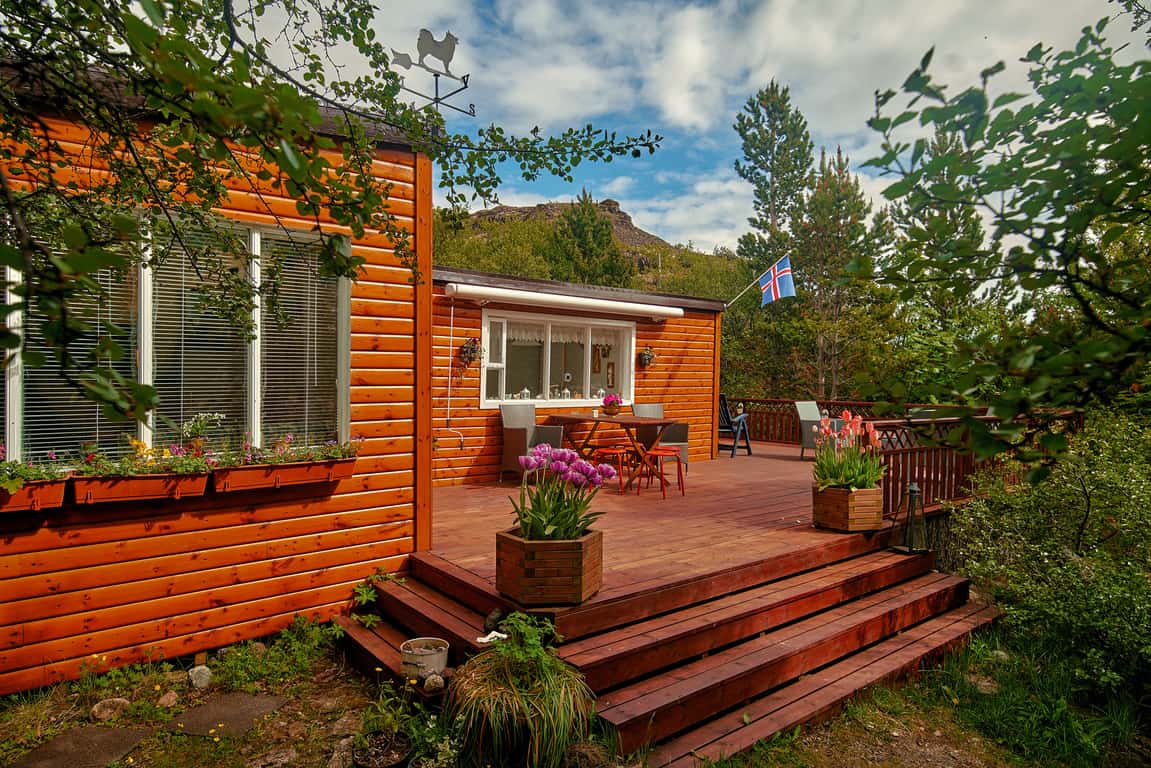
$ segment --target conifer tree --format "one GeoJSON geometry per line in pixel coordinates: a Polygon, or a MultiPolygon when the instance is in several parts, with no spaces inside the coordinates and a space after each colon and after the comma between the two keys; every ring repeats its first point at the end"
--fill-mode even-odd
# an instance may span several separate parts
{"type": "Polygon", "coordinates": [[[600,212],[588,191],[583,189],[575,203],[565,212],[545,247],[545,256],[551,267],[551,275],[553,279],[584,284],[624,287],[630,286],[635,270],[633,262],[622,253],[614,239],[611,221],[600,212]]]}

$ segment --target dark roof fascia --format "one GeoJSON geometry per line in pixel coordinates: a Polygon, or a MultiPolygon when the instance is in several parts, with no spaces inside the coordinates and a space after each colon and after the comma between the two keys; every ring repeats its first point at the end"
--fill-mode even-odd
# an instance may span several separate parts
{"type": "Polygon", "coordinates": [[[668,294],[651,293],[630,289],[586,285],[557,281],[509,276],[451,267],[434,267],[432,276],[435,283],[445,283],[453,282],[477,286],[536,292],[540,293],[606,300],[611,300],[720,313],[726,309],[724,301],[668,294]]]}

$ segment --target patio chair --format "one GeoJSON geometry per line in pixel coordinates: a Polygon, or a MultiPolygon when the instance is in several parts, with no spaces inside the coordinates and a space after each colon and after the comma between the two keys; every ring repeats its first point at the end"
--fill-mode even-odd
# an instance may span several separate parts
{"type": "Polygon", "coordinates": [[[503,459],[499,475],[500,483],[506,471],[522,472],[518,457],[526,454],[530,448],[545,443],[555,447],[560,447],[563,439],[563,427],[558,425],[537,425],[534,403],[505,403],[500,405],[500,410],[503,429],[503,459]]]}
{"type": "MultiPolygon", "coordinates": [[[[679,453],[679,460],[686,472],[688,464],[689,445],[688,426],[687,422],[675,422],[664,430],[660,445],[666,447],[677,449],[679,453]]],[[[641,417],[664,418],[663,403],[641,404],[637,403],[632,406],[633,415],[641,417]]],[[[637,431],[637,437],[645,447],[649,447],[654,443],[659,427],[640,427],[637,431]]]]}
{"type": "Polygon", "coordinates": [[[804,458],[804,452],[808,449],[815,450],[816,445],[814,428],[820,424],[822,416],[817,401],[796,401],[795,405],[798,415],[800,427],[801,447],[800,459],[804,458]]]}
{"type": "MultiPolygon", "coordinates": [[[[747,456],[752,454],[750,442],[749,429],[747,422],[748,414],[742,413],[735,416],[731,414],[725,394],[719,393],[719,417],[717,430],[719,438],[731,437],[732,443],[730,450],[733,458],[739,446],[740,436],[744,440],[747,456]]],[[[724,446],[720,445],[719,450],[727,450],[724,446]]]]}

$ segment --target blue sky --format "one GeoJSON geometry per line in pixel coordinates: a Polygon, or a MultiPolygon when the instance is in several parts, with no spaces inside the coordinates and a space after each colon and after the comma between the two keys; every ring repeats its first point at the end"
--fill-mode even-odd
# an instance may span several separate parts
{"type": "MultiPolygon", "coordinates": [[[[1101,0],[784,0],[681,2],[653,0],[491,0],[477,4],[450,0],[423,1],[383,3],[378,25],[379,38],[401,52],[416,53],[418,29],[426,26],[438,38],[449,30],[460,40],[450,67],[453,73],[470,73],[472,86],[456,100],[476,105],[476,119],[448,114],[453,130],[467,130],[469,122],[498,123],[518,133],[537,125],[550,132],[590,123],[625,134],[650,129],[666,137],[662,149],[650,157],[581,167],[573,184],[547,178],[530,184],[509,176],[500,193],[501,203],[525,205],[551,200],[571,201],[585,185],[596,199],[616,198],[639,226],[673,243],[691,243],[700,250],[734,246],[751,213],[751,187],[734,173],[733,162],[741,156],[738,137],[730,126],[747,99],[773,78],[791,88],[792,102],[805,114],[816,148],[842,146],[856,166],[876,152],[877,136],[866,127],[876,89],[897,88],[931,45],[937,47],[932,72],[956,91],[977,81],[979,70],[1004,59],[1009,71],[995,79],[999,90],[1021,90],[1026,69],[1017,61],[1036,41],[1063,47],[1074,44],[1081,28],[1117,10],[1101,0]]],[[[1118,43],[1134,39],[1122,18],[1110,27],[1108,37],[1118,43]]],[[[863,175],[863,186],[877,201],[886,181],[863,175]]],[[[430,87],[430,79],[414,68],[408,75],[412,87],[430,87]]]]}

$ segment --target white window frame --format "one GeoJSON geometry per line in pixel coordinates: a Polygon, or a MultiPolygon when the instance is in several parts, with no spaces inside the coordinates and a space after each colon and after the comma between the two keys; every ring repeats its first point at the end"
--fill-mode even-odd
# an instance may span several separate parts
{"type": "Polygon", "coordinates": [[[591,382],[591,331],[593,327],[614,329],[620,332],[622,342],[618,357],[617,384],[616,390],[623,398],[625,405],[633,402],[635,377],[636,322],[632,321],[581,317],[566,315],[497,310],[484,309],[481,314],[481,341],[484,352],[480,376],[480,408],[498,408],[500,404],[511,402],[531,402],[540,407],[568,408],[573,407],[596,407],[602,402],[596,397],[561,399],[551,399],[546,391],[539,397],[527,400],[492,398],[487,391],[488,370],[500,370],[501,391],[505,388],[508,338],[506,325],[509,320],[538,323],[545,326],[545,349],[549,351],[542,356],[543,381],[550,381],[551,348],[551,329],[553,325],[583,328],[585,333],[583,382],[591,382]],[[504,323],[503,342],[505,346],[501,363],[491,363],[491,342],[489,330],[492,321],[504,323]]]}
{"type": "MultiPolygon", "coordinates": [[[[239,227],[240,232],[247,231],[251,258],[249,262],[249,278],[257,289],[251,317],[256,338],[249,342],[247,350],[247,423],[244,429],[251,435],[253,446],[262,447],[261,412],[262,408],[261,365],[261,299],[258,293],[261,279],[261,233],[267,228],[239,227]]],[[[336,326],[337,362],[336,405],[338,441],[343,442],[350,440],[351,426],[350,375],[351,357],[350,330],[351,279],[340,277],[337,282],[337,322],[336,326]]],[[[153,349],[154,331],[152,324],[154,272],[146,263],[141,263],[138,273],[137,365],[139,384],[153,385],[154,373],[153,349]]],[[[22,461],[23,415],[23,369],[21,355],[15,355],[5,370],[6,396],[4,410],[7,459],[22,461]]],[[[137,438],[151,448],[153,441],[154,414],[150,411],[146,420],[138,423],[137,438]]],[[[10,304],[18,298],[11,289],[23,278],[19,271],[8,266],[6,270],[7,284],[7,299],[10,304]]],[[[22,312],[11,312],[6,319],[8,329],[20,333],[22,329],[22,312]]],[[[291,230],[291,235],[303,241],[319,241],[313,233],[291,230]]],[[[151,244],[149,239],[145,244],[146,255],[151,256],[151,244]]]]}

